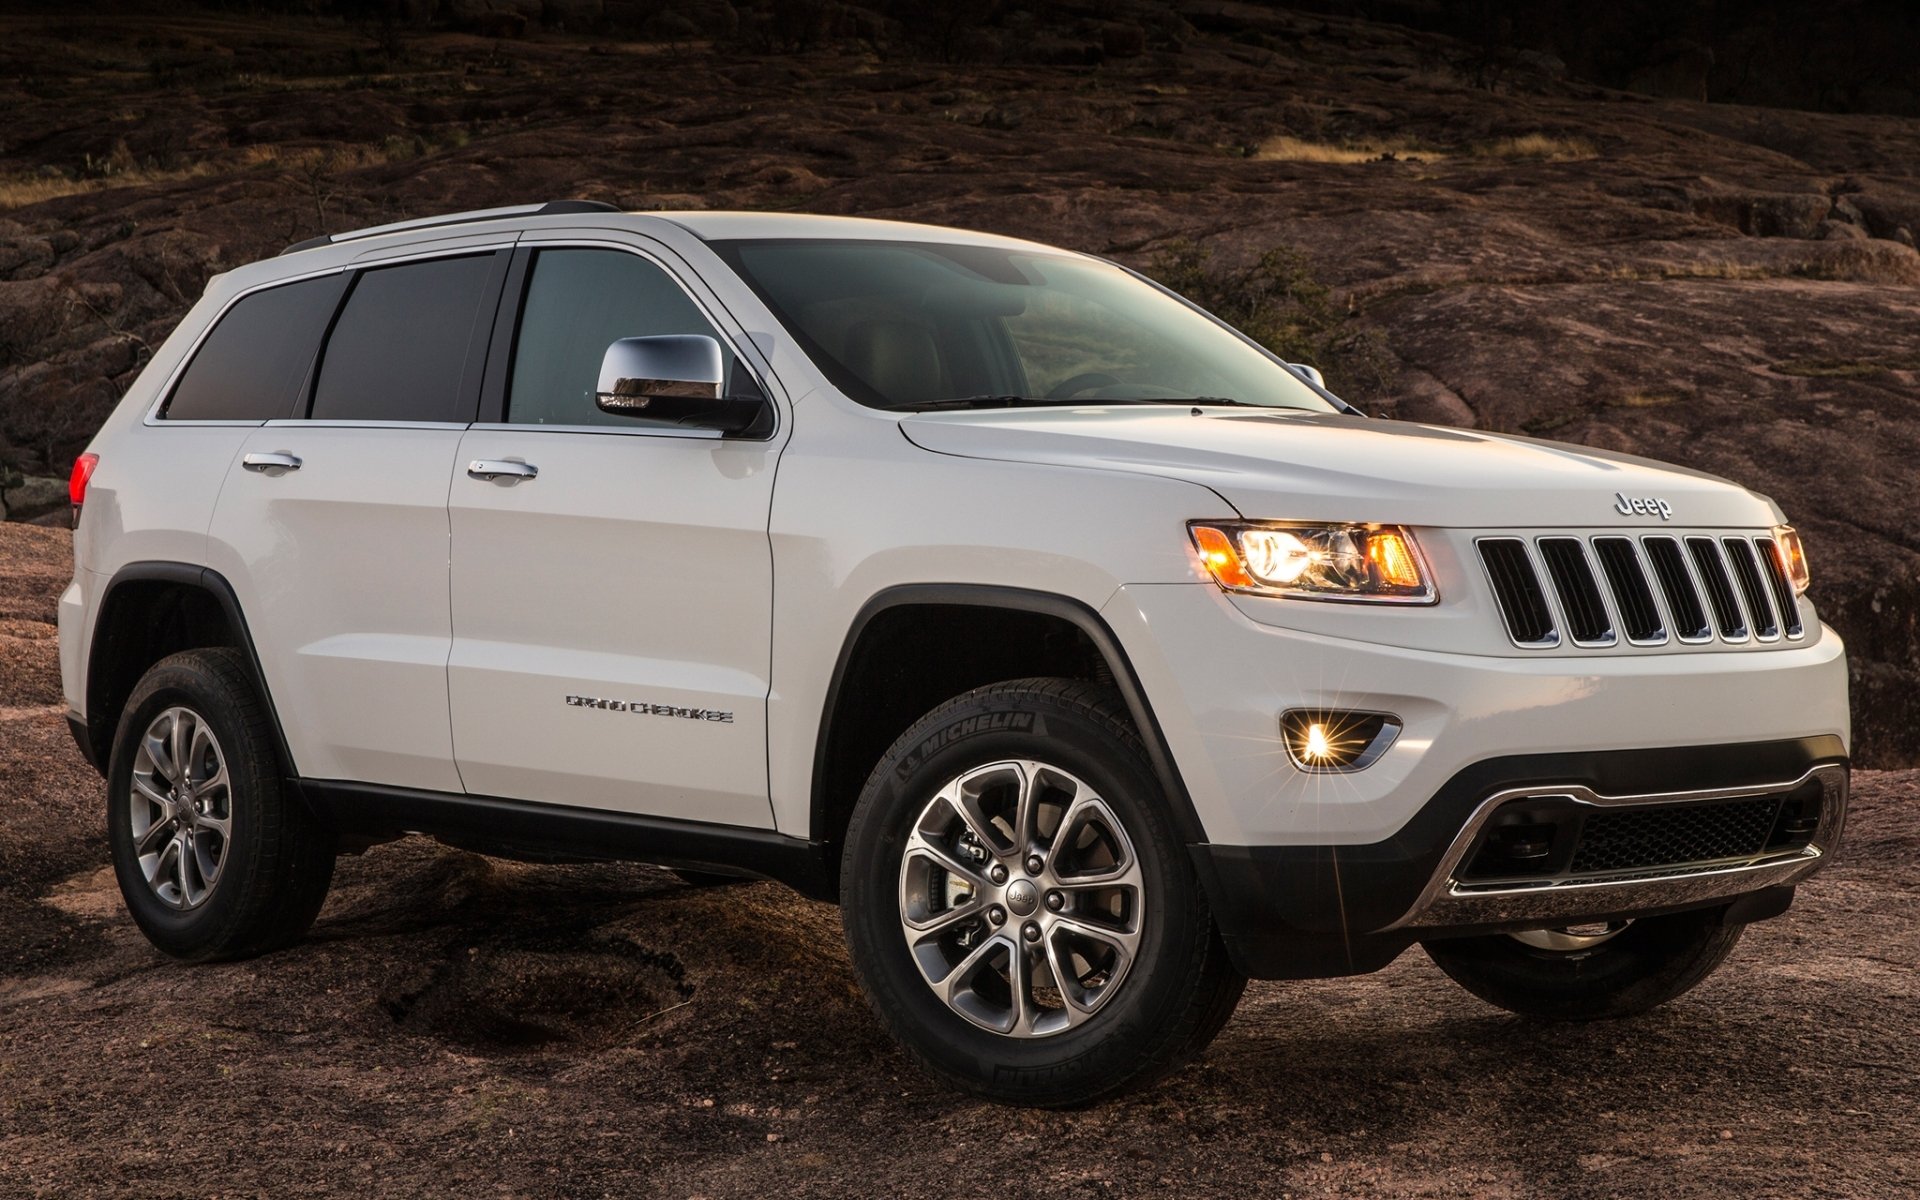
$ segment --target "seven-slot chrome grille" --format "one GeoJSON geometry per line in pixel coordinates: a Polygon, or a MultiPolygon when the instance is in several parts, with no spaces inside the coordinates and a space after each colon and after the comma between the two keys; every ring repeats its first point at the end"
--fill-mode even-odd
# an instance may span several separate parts
{"type": "Polygon", "coordinates": [[[1586,649],[1631,646],[1765,643],[1805,636],[1800,610],[1771,536],[1750,534],[1489,535],[1475,540],[1510,640],[1524,649],[1545,649],[1565,645],[1586,649]]]}

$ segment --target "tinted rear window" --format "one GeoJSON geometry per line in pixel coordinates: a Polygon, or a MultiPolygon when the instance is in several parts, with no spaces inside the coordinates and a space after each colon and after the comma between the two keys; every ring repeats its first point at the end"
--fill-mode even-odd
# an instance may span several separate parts
{"type": "Polygon", "coordinates": [[[248,294],[228,309],[195,354],[162,412],[165,419],[262,421],[292,416],[298,394],[346,282],[342,274],[296,282],[248,294]]]}
{"type": "Polygon", "coordinates": [[[365,271],[356,280],[322,356],[311,413],[312,419],[459,422],[472,420],[460,388],[471,342],[486,326],[479,318],[482,302],[492,300],[489,284],[493,254],[432,260],[365,271]]]}

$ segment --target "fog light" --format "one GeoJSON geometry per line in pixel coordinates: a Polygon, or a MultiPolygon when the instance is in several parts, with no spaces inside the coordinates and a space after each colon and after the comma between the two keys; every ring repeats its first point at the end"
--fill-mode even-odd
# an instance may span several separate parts
{"type": "Polygon", "coordinates": [[[1347,772],[1360,770],[1372,764],[1391,746],[1401,728],[1400,720],[1388,714],[1356,711],[1295,709],[1287,711],[1280,718],[1282,738],[1290,758],[1299,769],[1311,772],[1347,772]]]}

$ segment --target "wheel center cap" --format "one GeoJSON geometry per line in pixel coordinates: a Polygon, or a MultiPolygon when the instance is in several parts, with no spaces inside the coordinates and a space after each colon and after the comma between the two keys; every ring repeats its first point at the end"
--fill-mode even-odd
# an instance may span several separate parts
{"type": "Polygon", "coordinates": [[[1037,909],[1038,895],[1033,883],[1022,878],[1009,886],[1005,894],[1006,906],[1015,914],[1021,916],[1031,915],[1037,909]]]}

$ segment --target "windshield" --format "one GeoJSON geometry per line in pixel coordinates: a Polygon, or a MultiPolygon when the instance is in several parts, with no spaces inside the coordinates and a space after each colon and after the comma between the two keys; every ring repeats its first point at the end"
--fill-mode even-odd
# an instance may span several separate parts
{"type": "Polygon", "coordinates": [[[1336,408],[1275,360],[1202,313],[1114,265],[1059,254],[939,243],[797,239],[716,241],[712,246],[759,295],[835,385],[861,404],[888,409],[1054,403],[1233,403],[1328,412],[1336,408]]]}

